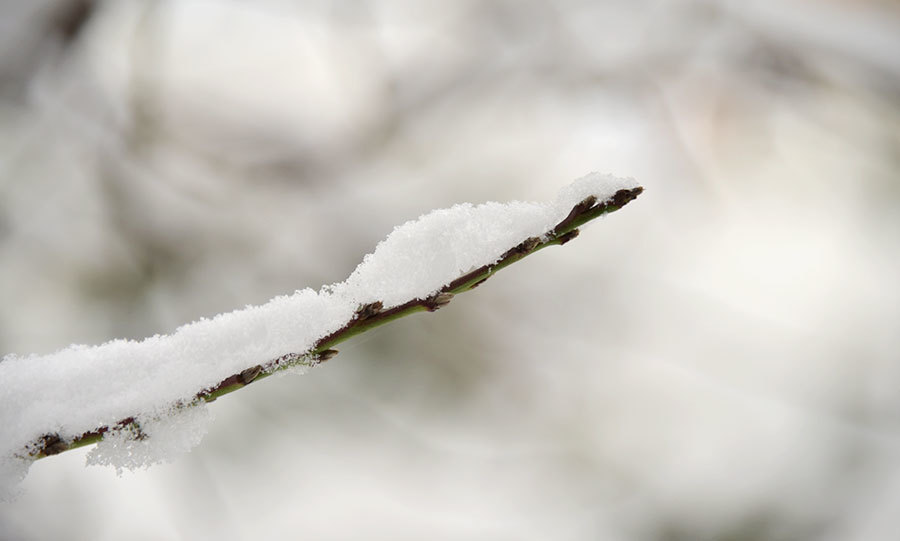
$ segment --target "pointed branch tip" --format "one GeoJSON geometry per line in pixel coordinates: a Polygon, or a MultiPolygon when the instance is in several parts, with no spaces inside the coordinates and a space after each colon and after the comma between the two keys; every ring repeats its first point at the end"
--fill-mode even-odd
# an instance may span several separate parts
{"type": "Polygon", "coordinates": [[[612,204],[618,207],[623,206],[633,200],[644,191],[643,187],[639,186],[629,190],[625,189],[617,191],[612,198],[612,204]]]}

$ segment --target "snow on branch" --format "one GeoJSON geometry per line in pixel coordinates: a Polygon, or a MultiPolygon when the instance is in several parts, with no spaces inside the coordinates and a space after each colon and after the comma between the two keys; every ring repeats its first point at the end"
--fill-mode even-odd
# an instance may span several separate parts
{"type": "Polygon", "coordinates": [[[562,189],[555,202],[542,204],[525,202],[468,204],[437,210],[399,226],[365,258],[346,281],[314,290],[307,288],[271,301],[184,325],[169,335],[157,335],[140,341],[116,340],[97,346],[74,345],[49,355],[7,355],[0,362],[0,499],[10,496],[34,460],[96,442],[87,462],[132,468],[167,460],[199,443],[208,420],[205,403],[285,369],[302,372],[335,356],[333,346],[371,328],[418,311],[434,311],[450,302],[454,295],[475,288],[500,269],[544,247],[568,242],[578,234],[578,227],[635,199],[643,190],[634,181],[594,173],[562,189]]]}

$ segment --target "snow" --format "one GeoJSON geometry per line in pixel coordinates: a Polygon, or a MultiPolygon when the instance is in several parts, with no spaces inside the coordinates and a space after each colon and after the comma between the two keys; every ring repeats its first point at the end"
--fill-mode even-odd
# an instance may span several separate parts
{"type": "Polygon", "coordinates": [[[28,460],[22,460],[23,451],[44,435],[55,434],[66,441],[103,426],[115,426],[120,420],[135,416],[141,429],[139,439],[133,429],[111,430],[88,456],[88,463],[133,468],[167,460],[199,443],[209,418],[205,405],[175,408],[175,404],[192,404],[197,393],[249,367],[287,354],[307,352],[318,339],[344,326],[360,305],[380,300],[387,308],[430,295],[465,272],[496,261],[504,252],[529,237],[543,235],[568,214],[574,205],[590,195],[606,201],[618,190],[637,187],[633,180],[592,173],[561,190],[553,203],[462,204],[433,212],[399,226],[368,255],[346,281],[316,290],[306,289],[275,298],[261,306],[252,306],[181,326],[171,335],[156,335],[140,341],[114,340],[98,346],[73,345],[50,355],[6,355],[0,363],[0,498],[11,495],[27,470],[28,460]]]}
{"type": "Polygon", "coordinates": [[[111,465],[121,475],[123,468],[131,469],[146,468],[154,464],[171,461],[177,456],[198,445],[206,432],[205,428],[211,420],[211,414],[205,402],[183,408],[174,408],[165,415],[154,414],[138,416],[137,423],[139,430],[133,425],[105,434],[103,439],[88,453],[86,461],[88,465],[111,465]]]}

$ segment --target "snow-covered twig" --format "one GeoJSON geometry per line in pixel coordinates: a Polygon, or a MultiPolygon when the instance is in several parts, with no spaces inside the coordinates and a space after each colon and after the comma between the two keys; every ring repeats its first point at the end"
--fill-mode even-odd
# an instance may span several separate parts
{"type": "Polygon", "coordinates": [[[456,295],[477,287],[499,270],[547,246],[565,244],[577,236],[580,226],[602,215],[617,210],[638,196],[644,190],[631,180],[592,174],[563,189],[553,204],[524,203],[463,205],[433,212],[396,228],[359,266],[345,282],[274,299],[261,307],[252,307],[180,327],[173,335],[152,337],[140,342],[116,341],[94,347],[74,346],[47,356],[6,356],[0,364],[0,486],[11,477],[23,477],[30,461],[107,439],[135,441],[154,439],[153,430],[146,430],[156,419],[196,407],[288,368],[316,366],[336,355],[335,345],[392,320],[420,311],[434,311],[448,304],[456,295]]]}

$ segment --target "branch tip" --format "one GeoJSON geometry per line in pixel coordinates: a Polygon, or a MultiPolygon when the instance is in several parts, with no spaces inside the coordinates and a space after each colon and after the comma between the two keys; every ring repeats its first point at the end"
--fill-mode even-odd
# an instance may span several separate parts
{"type": "Polygon", "coordinates": [[[612,204],[617,207],[623,206],[633,200],[644,191],[643,187],[639,186],[629,190],[625,189],[617,191],[612,198],[612,204]]]}

